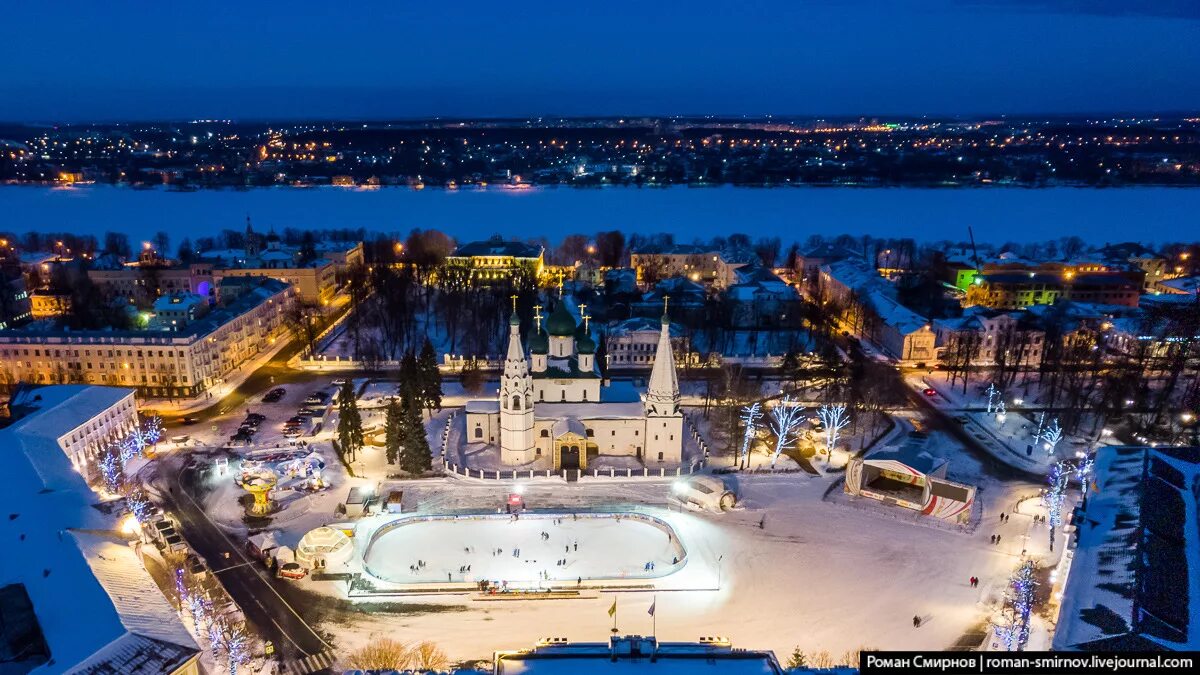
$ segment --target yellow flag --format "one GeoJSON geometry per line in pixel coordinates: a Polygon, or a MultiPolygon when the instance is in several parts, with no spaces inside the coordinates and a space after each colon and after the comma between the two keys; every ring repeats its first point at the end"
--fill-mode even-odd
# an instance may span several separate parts
{"type": "Polygon", "coordinates": [[[617,607],[616,599],[614,599],[612,606],[608,609],[608,614],[611,618],[615,615],[617,607]]]}

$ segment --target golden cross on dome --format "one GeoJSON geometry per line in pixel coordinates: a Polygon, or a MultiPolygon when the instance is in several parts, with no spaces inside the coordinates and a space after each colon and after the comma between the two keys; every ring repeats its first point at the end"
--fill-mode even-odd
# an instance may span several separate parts
{"type": "Polygon", "coordinates": [[[668,314],[668,305],[670,296],[668,295],[664,295],[664,316],[668,314]]]}
{"type": "Polygon", "coordinates": [[[512,301],[512,306],[513,312],[516,312],[518,295],[514,294],[510,296],[512,301]]]}
{"type": "Polygon", "coordinates": [[[589,332],[589,325],[590,315],[586,314],[582,314],[581,317],[584,323],[585,333],[589,332]]]}
{"type": "Polygon", "coordinates": [[[541,332],[541,320],[543,317],[540,312],[541,312],[542,306],[539,304],[534,306],[534,319],[536,323],[536,332],[539,333],[541,332]]]}

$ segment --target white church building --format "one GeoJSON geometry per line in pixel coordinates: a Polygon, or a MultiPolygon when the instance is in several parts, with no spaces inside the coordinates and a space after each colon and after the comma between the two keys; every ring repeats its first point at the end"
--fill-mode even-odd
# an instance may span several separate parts
{"type": "Polygon", "coordinates": [[[586,314],[579,326],[561,300],[547,319],[544,331],[540,313],[535,315],[536,328],[529,342],[530,360],[526,356],[515,311],[510,321],[510,338],[497,400],[474,400],[466,405],[465,442],[499,445],[501,464],[509,466],[551,467],[555,470],[584,469],[598,456],[632,456],[648,467],[679,466],[683,447],[683,420],[667,316],[664,312],[656,356],[646,391],[642,395],[628,382],[605,383],[600,376],[595,361],[596,344],[588,330],[586,314]]]}

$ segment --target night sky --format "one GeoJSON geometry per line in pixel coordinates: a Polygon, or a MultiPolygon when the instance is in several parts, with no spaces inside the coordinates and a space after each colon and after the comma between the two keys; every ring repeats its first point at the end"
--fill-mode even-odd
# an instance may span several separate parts
{"type": "Polygon", "coordinates": [[[0,55],[0,119],[56,121],[171,118],[257,118],[687,114],[949,114],[1200,110],[1200,3],[1195,0],[1012,0],[865,2],[850,0],[771,2],[700,0],[685,2],[446,2],[293,0],[274,3],[103,2],[70,0],[5,4],[0,55]]]}

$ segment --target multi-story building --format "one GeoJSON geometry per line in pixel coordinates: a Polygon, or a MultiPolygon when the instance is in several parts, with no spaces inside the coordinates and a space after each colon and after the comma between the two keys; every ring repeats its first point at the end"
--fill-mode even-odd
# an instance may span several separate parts
{"type": "Polygon", "coordinates": [[[26,282],[23,275],[14,271],[11,275],[0,270],[0,330],[22,324],[33,318],[32,303],[26,288],[26,282]]]}
{"type": "Polygon", "coordinates": [[[995,272],[978,275],[967,289],[964,306],[980,305],[995,309],[1018,309],[1041,304],[1052,304],[1061,299],[1090,303],[1136,307],[1140,296],[1139,284],[1123,273],[1109,272],[1096,272],[1078,273],[1068,270],[1061,273],[1043,272],[995,272]]]}
{"type": "Polygon", "coordinates": [[[1035,317],[1020,311],[989,310],[982,308],[971,308],[961,317],[937,320],[933,324],[940,360],[947,361],[946,350],[958,345],[969,344],[972,348],[970,353],[949,355],[953,358],[967,359],[970,366],[992,366],[1002,363],[1009,366],[1026,367],[1040,363],[1046,333],[1038,324],[1035,317]],[[972,333],[970,340],[962,340],[965,333],[972,333]]]}
{"type": "Polygon", "coordinates": [[[967,307],[979,305],[994,309],[1019,309],[1037,304],[1052,304],[1064,294],[1063,280],[1060,276],[1048,273],[1022,272],[994,272],[977,275],[967,290],[963,305],[967,307]]]}
{"type": "MultiPolygon", "coordinates": [[[[606,368],[619,370],[632,369],[649,370],[653,365],[662,328],[660,319],[654,319],[646,317],[636,317],[615,324],[609,328],[604,337],[606,368]]],[[[679,326],[673,323],[669,327],[673,355],[688,356],[691,350],[679,326]]]]}
{"type": "Polygon", "coordinates": [[[485,284],[506,281],[518,273],[529,273],[537,280],[544,272],[544,250],[542,246],[513,241],[506,241],[497,235],[485,241],[471,242],[458,247],[446,260],[446,265],[455,265],[467,268],[472,282],[485,284]]]}
{"type": "Polygon", "coordinates": [[[23,417],[0,432],[0,445],[5,451],[5,487],[0,493],[0,536],[8,546],[0,559],[0,660],[6,673],[119,673],[123,675],[198,675],[201,650],[141,562],[131,538],[120,531],[119,511],[111,500],[102,504],[78,470],[76,446],[102,442],[105,434],[125,432],[136,420],[132,390],[102,387],[57,386],[23,390],[15,404],[23,417]]]}
{"type": "Polygon", "coordinates": [[[144,249],[136,261],[122,263],[116,260],[97,261],[96,265],[87,271],[88,278],[110,297],[126,299],[132,305],[147,307],[162,295],[188,293],[211,297],[214,285],[213,265],[208,263],[198,263],[183,265],[161,257],[152,249],[144,249]]]}
{"type": "Polygon", "coordinates": [[[862,254],[846,247],[827,243],[819,245],[801,253],[796,256],[795,269],[800,279],[801,288],[806,294],[815,295],[814,291],[819,275],[821,266],[848,259],[863,259],[862,254]]]}
{"type": "Polygon", "coordinates": [[[843,329],[856,337],[869,340],[893,358],[906,363],[931,363],[936,356],[936,337],[928,320],[905,307],[897,301],[894,287],[861,260],[850,259],[821,266],[818,284],[819,292],[818,300],[829,310],[836,314],[835,319],[843,329]]]}
{"type": "Polygon", "coordinates": [[[0,372],[8,382],[49,383],[85,383],[135,387],[142,396],[191,398],[222,382],[225,375],[272,345],[286,333],[284,314],[297,295],[290,286],[271,279],[224,280],[223,284],[241,293],[221,293],[234,298],[178,331],[152,330],[110,331],[0,330],[0,372]]]}
{"type": "Polygon", "coordinates": [[[55,443],[71,462],[71,466],[90,483],[96,484],[100,479],[99,462],[105,448],[111,443],[120,439],[139,425],[134,389],[128,388],[66,384],[45,386],[18,386],[9,402],[10,415],[17,420],[12,426],[13,430],[22,433],[35,433],[55,443]]]}
{"type": "Polygon", "coordinates": [[[1196,647],[1197,631],[1192,592],[1200,581],[1196,560],[1195,524],[1199,515],[1197,485],[1200,480],[1200,447],[1170,447],[1100,446],[1095,455],[1092,484],[1097,488],[1088,491],[1067,528],[1069,541],[1049,592],[1060,599],[1060,610],[1052,645],[1054,650],[1099,652],[1186,650],[1196,647]],[[1180,592],[1185,583],[1190,592],[1180,592]]]}
{"type": "Polygon", "coordinates": [[[33,319],[40,319],[56,317],[68,313],[73,306],[70,294],[53,292],[48,290],[38,290],[29,295],[31,313],[33,319]]]}
{"type": "Polygon", "coordinates": [[[724,288],[737,282],[736,270],[751,262],[747,257],[691,245],[674,245],[663,247],[647,247],[631,253],[630,264],[637,272],[638,283],[651,285],[659,280],[674,276],[682,276],[694,282],[718,288],[724,288]]]}
{"type": "Polygon", "coordinates": [[[259,251],[252,248],[206,251],[199,255],[211,265],[213,282],[218,287],[223,280],[234,278],[257,277],[274,279],[294,286],[299,301],[320,306],[329,305],[337,290],[337,265],[330,258],[305,259],[297,249],[284,248],[276,238],[268,238],[267,249],[259,251]]]}

